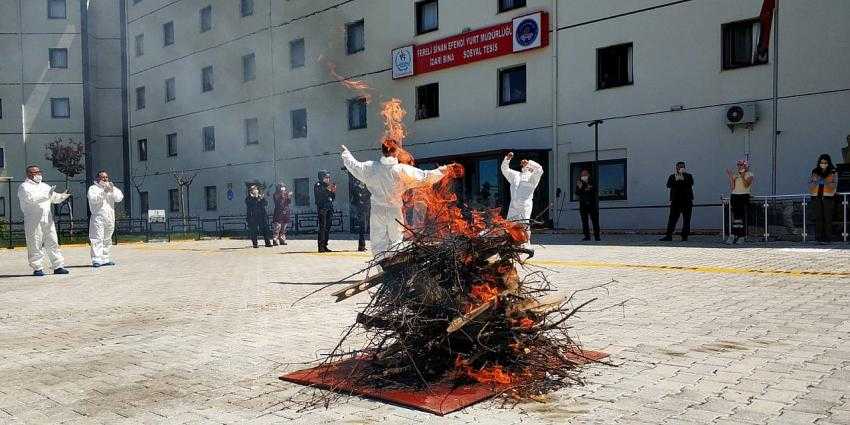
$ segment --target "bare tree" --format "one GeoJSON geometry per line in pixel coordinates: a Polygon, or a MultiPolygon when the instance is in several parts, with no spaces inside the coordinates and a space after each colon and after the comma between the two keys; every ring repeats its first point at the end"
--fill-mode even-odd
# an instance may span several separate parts
{"type": "Polygon", "coordinates": [[[184,193],[187,192],[198,172],[195,172],[190,175],[187,171],[172,171],[172,174],[178,187],[179,205],[179,210],[184,226],[188,224],[188,214],[186,202],[184,202],[185,197],[184,193]]]}
{"type": "MultiPolygon", "coordinates": [[[[141,169],[135,168],[134,167],[131,178],[131,183],[139,196],[141,200],[143,191],[144,183],[149,173],[149,167],[146,161],[144,164],[144,169],[142,173],[140,173],[141,169]]],[[[143,215],[147,212],[140,210],[140,214],[143,215]]]]}

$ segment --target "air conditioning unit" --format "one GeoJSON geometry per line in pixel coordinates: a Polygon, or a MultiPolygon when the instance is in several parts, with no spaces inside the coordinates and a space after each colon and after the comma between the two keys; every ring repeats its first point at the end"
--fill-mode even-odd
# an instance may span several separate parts
{"type": "Polygon", "coordinates": [[[759,118],[757,104],[755,103],[745,103],[728,106],[725,113],[726,125],[733,131],[736,126],[752,126],[759,118]]]}

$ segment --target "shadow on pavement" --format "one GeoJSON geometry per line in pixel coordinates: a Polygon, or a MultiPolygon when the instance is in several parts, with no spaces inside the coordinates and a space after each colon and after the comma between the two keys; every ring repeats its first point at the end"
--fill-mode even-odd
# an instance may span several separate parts
{"type": "Polygon", "coordinates": [[[675,236],[673,241],[660,241],[661,235],[602,235],[602,241],[582,241],[583,236],[579,234],[532,234],[532,244],[545,246],[549,245],[568,246],[607,246],[638,247],[666,247],[689,248],[714,248],[737,249],[760,248],[787,248],[810,249],[850,249],[850,243],[839,242],[823,245],[816,242],[772,241],[764,242],[763,238],[751,237],[747,242],[743,242],[733,245],[728,245],[721,241],[719,235],[695,235],[690,237],[688,241],[681,241],[680,236],[675,236]]]}
{"type": "Polygon", "coordinates": [[[344,281],[322,282],[270,282],[270,283],[279,285],[294,286],[320,286],[343,285],[349,285],[360,282],[360,280],[346,280],[344,281]]]}

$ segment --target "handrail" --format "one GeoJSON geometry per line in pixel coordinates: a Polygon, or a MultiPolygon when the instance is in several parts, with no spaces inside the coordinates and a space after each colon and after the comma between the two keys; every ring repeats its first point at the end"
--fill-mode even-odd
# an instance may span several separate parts
{"type": "MultiPolygon", "coordinates": [[[[807,208],[811,201],[812,195],[808,193],[802,193],[798,194],[770,195],[751,195],[749,200],[758,202],[763,210],[764,230],[763,238],[765,242],[769,241],[770,235],[768,211],[773,205],[773,201],[791,200],[799,201],[801,209],[802,217],[800,237],[802,242],[806,242],[809,233],[807,228],[808,222],[807,208]]],[[[850,192],[836,192],[832,198],[836,200],[837,215],[841,215],[842,232],[840,235],[846,243],[850,238],[850,196],[850,192]]],[[[732,227],[732,219],[731,194],[724,194],[720,196],[721,202],[721,237],[725,240],[727,236],[731,235],[732,227]]]]}

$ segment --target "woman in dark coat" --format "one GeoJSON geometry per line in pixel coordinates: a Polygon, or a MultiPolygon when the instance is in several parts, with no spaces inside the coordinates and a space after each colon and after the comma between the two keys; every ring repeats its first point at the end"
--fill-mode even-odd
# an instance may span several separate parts
{"type": "Polygon", "coordinates": [[[254,248],[258,248],[258,233],[262,232],[266,247],[271,247],[270,234],[267,222],[267,213],[266,211],[267,201],[264,197],[260,195],[259,190],[257,186],[251,186],[245,201],[246,205],[248,230],[254,248]]]}
{"type": "Polygon", "coordinates": [[[273,227],[273,232],[272,241],[274,245],[286,245],[286,231],[291,221],[291,194],[281,182],[277,187],[277,189],[273,196],[274,204],[275,204],[272,221],[273,227]]]}

